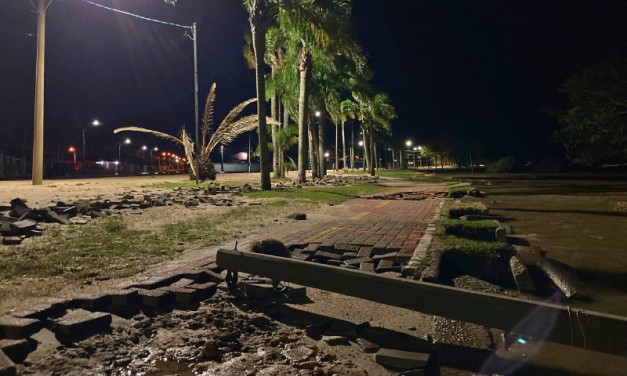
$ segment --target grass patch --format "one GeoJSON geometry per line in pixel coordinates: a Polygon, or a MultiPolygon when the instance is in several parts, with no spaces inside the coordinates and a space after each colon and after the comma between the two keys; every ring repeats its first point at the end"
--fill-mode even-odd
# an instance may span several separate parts
{"type": "MultiPolygon", "coordinates": [[[[422,172],[419,172],[407,170],[380,170],[376,171],[376,175],[381,177],[394,178],[410,181],[415,181],[433,183],[442,183],[451,182],[451,178],[439,177],[434,174],[426,174],[422,172]]],[[[359,171],[347,173],[353,175],[367,175],[367,172],[359,171]]]]}
{"type": "Polygon", "coordinates": [[[480,241],[456,237],[457,236],[443,235],[437,237],[442,246],[447,251],[457,251],[472,256],[485,256],[488,258],[500,258],[509,255],[511,251],[508,248],[506,244],[501,243],[480,241]]]}
{"type": "Polygon", "coordinates": [[[386,188],[385,186],[376,184],[364,184],[364,185],[333,187],[317,187],[291,188],[282,190],[262,191],[246,193],[244,195],[250,198],[258,199],[261,198],[271,198],[297,200],[305,200],[308,202],[316,204],[340,204],[347,200],[378,192],[386,188]]]}
{"type": "Polygon", "coordinates": [[[457,220],[453,219],[442,222],[446,229],[446,234],[464,238],[467,238],[482,241],[490,241],[494,242],[496,239],[496,229],[500,226],[497,222],[492,220],[470,221],[457,220]]]}

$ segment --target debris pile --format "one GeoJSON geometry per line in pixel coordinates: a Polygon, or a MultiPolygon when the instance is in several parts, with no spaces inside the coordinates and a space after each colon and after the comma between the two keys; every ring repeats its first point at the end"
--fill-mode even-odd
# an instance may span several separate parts
{"type": "Polygon", "coordinates": [[[420,191],[418,192],[404,192],[388,194],[371,196],[372,197],[365,197],[366,199],[379,200],[403,200],[416,201],[428,199],[441,198],[447,197],[447,192],[430,192],[420,191]]]}
{"type": "Polygon", "coordinates": [[[278,182],[273,184],[272,188],[277,189],[298,188],[320,186],[343,186],[364,184],[371,183],[376,184],[380,178],[376,176],[358,175],[328,175],[321,179],[317,177],[311,181],[300,183],[294,181],[278,182]]]}

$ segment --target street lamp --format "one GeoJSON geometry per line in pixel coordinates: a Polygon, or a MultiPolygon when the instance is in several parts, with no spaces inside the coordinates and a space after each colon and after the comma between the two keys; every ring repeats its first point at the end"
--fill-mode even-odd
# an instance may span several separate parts
{"type": "MultiPolygon", "coordinates": [[[[363,157],[363,151],[362,154],[362,167],[365,172],[365,165],[363,157]]],[[[358,144],[360,148],[363,147],[364,144],[363,141],[359,141],[358,144]]]]}
{"type": "Polygon", "coordinates": [[[131,140],[130,139],[126,139],[126,140],[119,144],[119,156],[118,161],[122,162],[121,161],[121,146],[125,144],[130,144],[131,142],[131,140]]]}
{"type": "Polygon", "coordinates": [[[99,126],[100,124],[99,120],[94,120],[93,122],[82,128],[83,148],[83,172],[84,176],[86,173],[86,169],[85,171],[86,165],[86,158],[85,133],[86,129],[90,127],[91,125],[95,126],[99,126]]]}
{"type": "Polygon", "coordinates": [[[410,147],[412,145],[412,141],[410,140],[409,139],[406,143],[407,147],[410,147]]]}
{"type": "Polygon", "coordinates": [[[220,149],[221,157],[221,172],[224,173],[224,157],[223,153],[224,151],[224,147],[222,144],[220,149]]]}
{"type": "Polygon", "coordinates": [[[69,151],[73,153],[74,159],[74,167],[76,170],[76,151],[74,147],[70,147],[69,150],[69,151]]]}

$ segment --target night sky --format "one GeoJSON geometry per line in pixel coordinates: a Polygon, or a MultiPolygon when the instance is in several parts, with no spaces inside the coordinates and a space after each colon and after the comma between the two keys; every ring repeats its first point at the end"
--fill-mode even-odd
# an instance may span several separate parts
{"type": "MultiPolygon", "coordinates": [[[[560,153],[552,136],[559,125],[540,110],[546,106],[565,106],[565,97],[557,91],[569,75],[606,57],[624,53],[627,46],[627,2],[618,0],[484,1],[390,1],[356,0],[354,13],[360,41],[369,56],[376,88],[390,94],[399,116],[394,123],[394,134],[403,140],[409,138],[418,144],[437,136],[448,135],[473,139],[498,154],[540,157],[560,153]]],[[[174,134],[184,123],[191,132],[193,125],[193,53],[191,40],[183,35],[184,29],[150,22],[111,12],[78,0],[54,0],[47,13],[46,74],[46,153],[56,153],[57,145],[62,149],[80,143],[80,130],[76,125],[75,113],[82,125],[97,117],[104,125],[88,130],[88,152],[91,158],[112,158],[117,152],[117,141],[129,136],[134,146],[146,144],[174,150],[172,145],[149,136],[134,134],[113,136],[112,129],[122,126],[141,126],[174,134]]],[[[240,0],[182,0],[175,8],[159,0],[96,0],[95,2],[149,17],[186,25],[197,22],[199,29],[199,73],[201,106],[212,82],[217,82],[216,120],[220,121],[235,104],[255,96],[254,71],[248,69],[241,53],[248,21],[240,0]]],[[[26,155],[31,154],[35,73],[35,38],[20,33],[37,33],[37,19],[27,0],[0,0],[0,126],[3,131],[0,147],[21,156],[24,144],[26,155]]],[[[230,148],[233,153],[244,150],[246,137],[242,137],[230,148]]]]}

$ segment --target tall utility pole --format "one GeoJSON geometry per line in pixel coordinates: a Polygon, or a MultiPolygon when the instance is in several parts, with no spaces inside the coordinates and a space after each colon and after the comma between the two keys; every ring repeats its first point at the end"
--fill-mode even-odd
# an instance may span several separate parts
{"type": "Polygon", "coordinates": [[[199,138],[199,115],[198,92],[198,79],[197,38],[197,29],[195,21],[192,26],[192,38],[194,46],[194,72],[195,94],[195,149],[196,179],[196,184],[199,185],[199,173],[200,175],[199,162],[200,149],[199,138]]]}
{"type": "Polygon", "coordinates": [[[43,150],[44,144],[43,140],[44,134],[44,84],[45,50],[45,14],[47,7],[46,0],[39,0],[37,9],[38,19],[37,53],[36,68],[36,82],[35,105],[33,153],[32,180],[32,185],[43,185],[43,150]]]}
{"type": "Polygon", "coordinates": [[[248,147],[248,153],[247,157],[248,167],[248,172],[250,175],[251,171],[251,132],[249,132],[248,147]]]}

